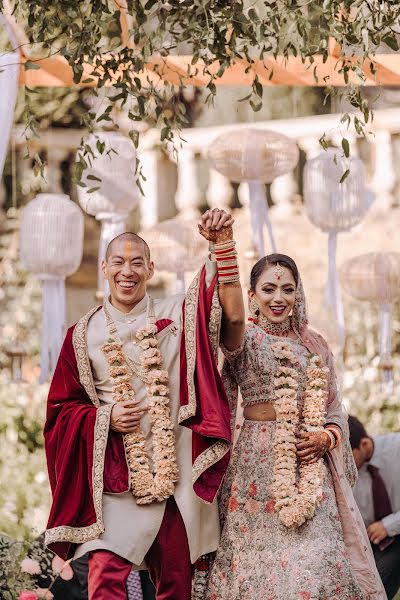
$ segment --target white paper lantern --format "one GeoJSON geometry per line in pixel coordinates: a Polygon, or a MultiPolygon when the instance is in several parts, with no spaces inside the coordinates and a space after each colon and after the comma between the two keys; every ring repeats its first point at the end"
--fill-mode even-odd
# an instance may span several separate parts
{"type": "Polygon", "coordinates": [[[78,187],[79,202],[84,211],[101,221],[101,232],[98,257],[98,291],[103,290],[104,294],[108,294],[108,286],[103,277],[101,266],[107,246],[112,239],[125,231],[127,217],[130,211],[136,207],[138,202],[138,192],[135,173],[136,165],[136,152],[129,138],[117,132],[99,132],[88,137],[85,141],[93,150],[96,157],[91,159],[91,165],[85,171],[83,177],[86,188],[78,187]],[[99,155],[98,144],[104,144],[104,151],[99,155]],[[88,193],[91,188],[98,188],[98,190],[88,193]]]}
{"type": "Polygon", "coordinates": [[[20,234],[20,252],[21,258],[27,269],[36,275],[42,281],[43,291],[43,310],[41,364],[41,382],[46,380],[49,372],[54,370],[66,330],[65,277],[73,274],[79,267],[82,259],[84,226],[83,214],[77,205],[69,199],[68,195],[58,194],[47,194],[43,193],[36,196],[22,211],[20,234]]]}
{"type": "Polygon", "coordinates": [[[373,302],[379,304],[379,336],[380,366],[383,372],[385,382],[392,385],[391,339],[392,335],[392,304],[400,300],[400,253],[392,252],[381,252],[379,253],[369,253],[349,259],[342,266],[340,271],[344,289],[356,299],[373,302]]]}
{"type": "Polygon", "coordinates": [[[326,290],[327,305],[333,310],[338,330],[339,347],[343,350],[345,339],[345,330],[344,315],[336,264],[337,244],[337,234],[350,229],[361,222],[373,200],[373,195],[365,188],[365,173],[362,161],[356,157],[345,157],[342,151],[337,148],[329,148],[306,162],[304,170],[304,182],[303,191],[306,214],[314,225],[328,233],[328,278],[326,290]],[[349,175],[341,182],[342,178],[348,169],[349,175]]]}
{"type": "Polygon", "coordinates": [[[299,152],[296,143],[282,134],[270,130],[252,129],[236,129],[223,134],[216,138],[209,147],[208,156],[211,166],[233,182],[246,182],[249,186],[249,191],[253,244],[260,258],[265,252],[263,225],[267,225],[269,233],[272,251],[276,253],[276,246],[268,211],[268,205],[265,190],[265,183],[270,183],[276,178],[289,172],[294,169],[298,161],[299,152]]]}
{"type": "Polygon", "coordinates": [[[165,271],[176,275],[176,293],[185,292],[185,272],[195,270],[200,267],[203,262],[208,250],[208,243],[198,232],[197,222],[193,220],[185,220],[179,217],[166,220],[140,233],[149,245],[151,253],[151,257],[155,264],[157,270],[165,271]]]}
{"type": "Polygon", "coordinates": [[[363,162],[357,157],[344,157],[342,151],[336,148],[329,148],[306,162],[304,170],[304,185],[303,189],[305,209],[310,221],[323,231],[336,233],[347,231],[361,222],[372,202],[373,196],[365,187],[365,172],[363,162]],[[340,180],[348,168],[349,174],[341,184],[340,180]]]}
{"type": "MultiPolygon", "coordinates": [[[[20,68],[20,56],[18,52],[11,52],[9,53],[0,54],[0,155],[0,177],[2,175],[8,147],[14,116],[14,112],[18,89],[18,85],[20,68]]],[[[18,44],[7,22],[0,13],[0,26],[4,26],[8,33],[11,43],[15,49],[18,44]]]]}

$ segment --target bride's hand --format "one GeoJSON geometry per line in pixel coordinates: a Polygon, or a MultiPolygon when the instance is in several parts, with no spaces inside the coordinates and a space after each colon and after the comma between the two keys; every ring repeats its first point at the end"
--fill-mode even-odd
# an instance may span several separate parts
{"type": "Polygon", "coordinates": [[[232,227],[234,220],[231,215],[223,210],[216,209],[208,210],[202,215],[201,222],[199,225],[199,231],[202,236],[209,241],[216,244],[225,242],[229,240],[233,239],[233,234],[232,227]]]}
{"type": "Polygon", "coordinates": [[[326,432],[322,431],[323,432],[306,432],[295,434],[299,441],[296,443],[297,455],[300,461],[309,464],[317,462],[329,449],[331,442],[330,436],[326,432]]]}

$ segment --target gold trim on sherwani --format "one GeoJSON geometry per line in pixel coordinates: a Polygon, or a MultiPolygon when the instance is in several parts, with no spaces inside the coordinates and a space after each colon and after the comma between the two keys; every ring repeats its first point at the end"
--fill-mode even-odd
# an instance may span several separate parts
{"type": "MultiPolygon", "coordinates": [[[[195,383],[194,378],[196,362],[196,330],[198,301],[200,282],[201,270],[196,276],[187,290],[184,311],[184,325],[185,345],[187,364],[187,372],[188,404],[181,406],[179,413],[179,424],[196,415],[197,406],[195,383]]],[[[193,484],[198,480],[201,475],[225,456],[230,451],[231,443],[223,440],[218,440],[209,447],[196,458],[193,464],[192,473],[192,480],[193,484]]],[[[209,335],[213,351],[216,361],[218,360],[218,354],[219,338],[222,310],[219,302],[217,285],[213,293],[212,303],[209,326],[209,335]]]]}
{"type": "Polygon", "coordinates": [[[92,375],[87,346],[87,330],[89,320],[93,314],[99,310],[101,306],[96,306],[80,319],[73,330],[73,344],[79,375],[80,381],[93,404],[97,409],[94,436],[92,476],[93,493],[92,497],[96,516],[96,522],[86,527],[59,526],[45,531],[45,544],[48,545],[57,542],[68,542],[79,544],[98,538],[104,531],[102,507],[104,461],[107,444],[111,412],[113,405],[100,406],[92,375]]]}
{"type": "Polygon", "coordinates": [[[98,408],[96,417],[95,430],[93,453],[93,468],[92,472],[93,490],[93,501],[96,517],[95,523],[85,527],[81,527],[61,526],[50,529],[45,532],[45,544],[48,545],[57,542],[70,542],[76,544],[80,544],[98,538],[104,531],[102,508],[104,457],[107,443],[110,417],[113,405],[106,405],[98,408]]]}

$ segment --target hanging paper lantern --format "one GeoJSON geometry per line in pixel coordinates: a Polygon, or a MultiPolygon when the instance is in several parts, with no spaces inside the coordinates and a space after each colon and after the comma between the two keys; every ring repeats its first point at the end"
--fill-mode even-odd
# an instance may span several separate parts
{"type": "Polygon", "coordinates": [[[149,245],[151,253],[151,257],[155,264],[155,268],[158,270],[176,274],[176,292],[180,293],[185,291],[185,272],[197,270],[204,261],[208,251],[208,243],[198,232],[197,221],[191,220],[185,220],[179,217],[166,220],[140,233],[149,245]]]}
{"type": "Polygon", "coordinates": [[[112,239],[125,231],[128,214],[138,203],[138,194],[135,171],[136,167],[136,153],[131,141],[125,136],[115,132],[99,132],[88,137],[85,141],[93,150],[96,157],[91,159],[91,165],[84,171],[83,180],[87,187],[83,188],[79,186],[78,190],[79,202],[84,211],[93,216],[101,222],[101,231],[98,258],[98,290],[108,294],[108,286],[103,277],[101,266],[107,246],[112,239]],[[99,150],[103,145],[103,152],[99,155],[99,150]],[[95,191],[89,192],[93,187],[95,191]]]}
{"type": "Polygon", "coordinates": [[[67,195],[42,193],[36,196],[22,211],[20,233],[20,254],[23,262],[28,270],[38,276],[42,283],[43,289],[42,349],[41,354],[41,383],[46,380],[49,372],[54,370],[66,330],[65,278],[76,272],[82,261],[84,225],[83,214],[79,208],[67,195]]]}
{"type": "Polygon", "coordinates": [[[374,302],[379,305],[379,325],[380,365],[383,371],[386,382],[391,382],[392,378],[391,347],[391,322],[392,304],[400,299],[400,253],[392,252],[384,253],[368,253],[348,260],[341,266],[341,279],[345,290],[356,299],[374,302]]]}
{"type": "Polygon", "coordinates": [[[372,202],[374,196],[365,188],[365,175],[363,163],[358,157],[352,157],[346,158],[338,148],[330,148],[313,158],[307,161],[304,170],[304,184],[303,188],[305,211],[311,222],[323,231],[328,233],[328,279],[326,293],[328,305],[334,312],[338,330],[339,346],[343,350],[345,334],[343,307],[340,295],[340,288],[336,264],[337,242],[337,233],[350,230],[354,226],[361,222],[372,202]],[[343,175],[349,170],[348,176],[341,182],[343,175]]]}
{"type": "MultiPolygon", "coordinates": [[[[0,178],[2,174],[7,153],[11,130],[13,122],[15,105],[17,96],[20,66],[20,56],[18,52],[11,52],[9,53],[0,54],[0,88],[1,86],[0,100],[0,178]]],[[[0,25],[5,27],[8,33],[11,42],[14,48],[18,47],[18,43],[15,38],[12,31],[4,17],[0,13],[0,25]]]]}
{"type": "Polygon", "coordinates": [[[289,172],[294,169],[298,161],[299,152],[296,143],[282,134],[273,131],[257,129],[237,129],[220,135],[210,146],[208,153],[208,157],[212,167],[233,182],[247,182],[249,186],[251,219],[253,239],[253,244],[260,258],[265,252],[263,229],[264,224],[267,226],[271,243],[272,251],[276,253],[276,246],[268,211],[268,205],[265,192],[265,183],[270,183],[276,178],[289,172]]]}

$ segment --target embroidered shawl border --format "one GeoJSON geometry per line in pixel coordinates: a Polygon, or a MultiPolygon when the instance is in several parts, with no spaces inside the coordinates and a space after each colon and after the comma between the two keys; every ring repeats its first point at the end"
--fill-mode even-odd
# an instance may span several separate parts
{"type": "Polygon", "coordinates": [[[196,358],[196,326],[198,303],[199,286],[201,270],[193,280],[187,291],[185,300],[184,317],[185,348],[186,352],[187,368],[188,404],[180,407],[178,421],[181,423],[196,414],[196,394],[195,390],[194,377],[196,358]]]}
{"type": "Polygon", "coordinates": [[[92,479],[93,489],[93,502],[96,516],[96,520],[93,524],[83,527],[61,526],[50,529],[45,532],[45,541],[46,545],[58,542],[68,542],[79,544],[96,539],[104,532],[104,527],[102,509],[104,463],[112,405],[101,406],[96,392],[89,360],[87,341],[87,331],[89,318],[99,309],[98,305],[86,314],[75,326],[73,334],[73,344],[77,362],[80,380],[89,397],[97,409],[94,436],[92,479]]]}

